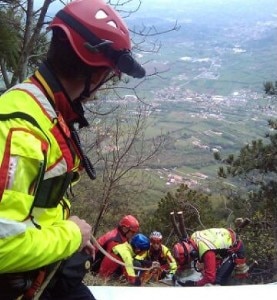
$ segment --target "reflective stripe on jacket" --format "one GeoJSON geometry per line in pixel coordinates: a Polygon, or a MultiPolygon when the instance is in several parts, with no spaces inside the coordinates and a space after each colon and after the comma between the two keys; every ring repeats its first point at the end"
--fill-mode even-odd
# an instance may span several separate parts
{"type": "Polygon", "coordinates": [[[75,223],[68,221],[70,203],[61,194],[56,205],[48,201],[54,194],[45,194],[45,192],[58,191],[63,188],[64,176],[78,171],[79,159],[72,152],[68,144],[66,136],[69,132],[61,117],[56,114],[49,101],[40,89],[33,84],[27,81],[14,87],[0,97],[0,120],[1,124],[0,139],[0,266],[0,273],[21,272],[36,269],[67,257],[74,253],[79,248],[81,241],[81,236],[79,228],[75,223]],[[55,185],[59,180],[61,187],[55,190],[55,185]],[[34,204],[37,194],[40,194],[40,199],[34,204]],[[40,191],[40,186],[44,186],[44,190],[40,191]]]}

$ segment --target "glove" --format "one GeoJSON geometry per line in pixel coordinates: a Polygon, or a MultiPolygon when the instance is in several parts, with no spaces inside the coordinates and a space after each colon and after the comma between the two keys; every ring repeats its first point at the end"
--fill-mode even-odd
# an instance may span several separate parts
{"type": "Polygon", "coordinates": [[[182,286],[185,287],[192,287],[196,286],[195,283],[195,281],[189,280],[188,280],[184,282],[178,281],[177,279],[177,283],[182,286]]]}

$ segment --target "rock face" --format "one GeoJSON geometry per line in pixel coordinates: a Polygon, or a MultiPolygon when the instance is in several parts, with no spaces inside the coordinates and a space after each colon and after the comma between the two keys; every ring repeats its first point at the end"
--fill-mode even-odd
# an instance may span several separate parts
{"type": "Polygon", "coordinates": [[[180,272],[179,279],[181,282],[185,282],[187,280],[198,281],[202,277],[201,273],[196,271],[197,270],[192,269],[183,271],[182,272],[181,274],[180,272]]]}

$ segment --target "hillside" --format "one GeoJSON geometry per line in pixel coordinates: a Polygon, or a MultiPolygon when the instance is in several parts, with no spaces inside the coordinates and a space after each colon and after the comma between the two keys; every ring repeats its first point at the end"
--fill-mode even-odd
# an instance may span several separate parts
{"type": "MultiPolygon", "coordinates": [[[[267,124],[268,119],[276,117],[276,103],[269,97],[264,97],[263,82],[277,79],[276,63],[277,59],[277,33],[276,20],[277,4],[272,1],[261,2],[255,1],[240,3],[236,1],[218,3],[211,1],[196,1],[187,6],[185,1],[179,6],[173,0],[171,12],[161,6],[154,5],[147,10],[142,6],[143,18],[139,11],[132,19],[128,20],[130,24],[154,25],[158,32],[171,27],[177,19],[180,30],[155,37],[160,40],[162,47],[158,53],[139,53],[141,61],[145,63],[148,75],[157,70],[162,72],[160,76],[151,77],[142,83],[136,91],[149,105],[149,109],[151,129],[147,133],[150,138],[157,136],[161,132],[169,134],[169,140],[161,155],[151,162],[148,167],[153,170],[152,175],[163,184],[180,183],[179,176],[188,179],[183,181],[193,185],[216,177],[217,164],[213,158],[213,153],[219,151],[224,155],[236,152],[244,145],[254,139],[264,137],[268,129],[267,124]]],[[[125,105],[125,101],[114,99],[114,103],[125,105]]],[[[129,81],[129,86],[136,86],[138,81],[129,81]]],[[[148,41],[150,47],[154,39],[148,41]]]]}

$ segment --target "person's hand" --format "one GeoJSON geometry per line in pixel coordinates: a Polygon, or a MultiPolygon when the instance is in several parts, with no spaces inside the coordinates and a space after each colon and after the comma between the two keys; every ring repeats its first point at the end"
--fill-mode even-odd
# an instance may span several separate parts
{"type": "Polygon", "coordinates": [[[90,242],[92,241],[88,241],[86,245],[83,249],[86,253],[92,257],[93,261],[95,260],[95,256],[96,250],[95,246],[90,242]]]}
{"type": "Polygon", "coordinates": [[[204,270],[204,264],[199,262],[198,260],[196,263],[196,269],[199,273],[200,272],[204,270]]]}
{"type": "Polygon", "coordinates": [[[81,245],[80,246],[79,250],[80,252],[83,248],[88,247],[89,251],[92,251],[92,247],[93,247],[90,241],[91,232],[92,228],[86,221],[76,216],[72,216],[68,219],[73,222],[79,227],[82,237],[81,245]]]}
{"type": "Polygon", "coordinates": [[[152,264],[151,268],[154,268],[152,269],[156,268],[160,268],[160,263],[157,261],[153,261],[152,264]]]}

